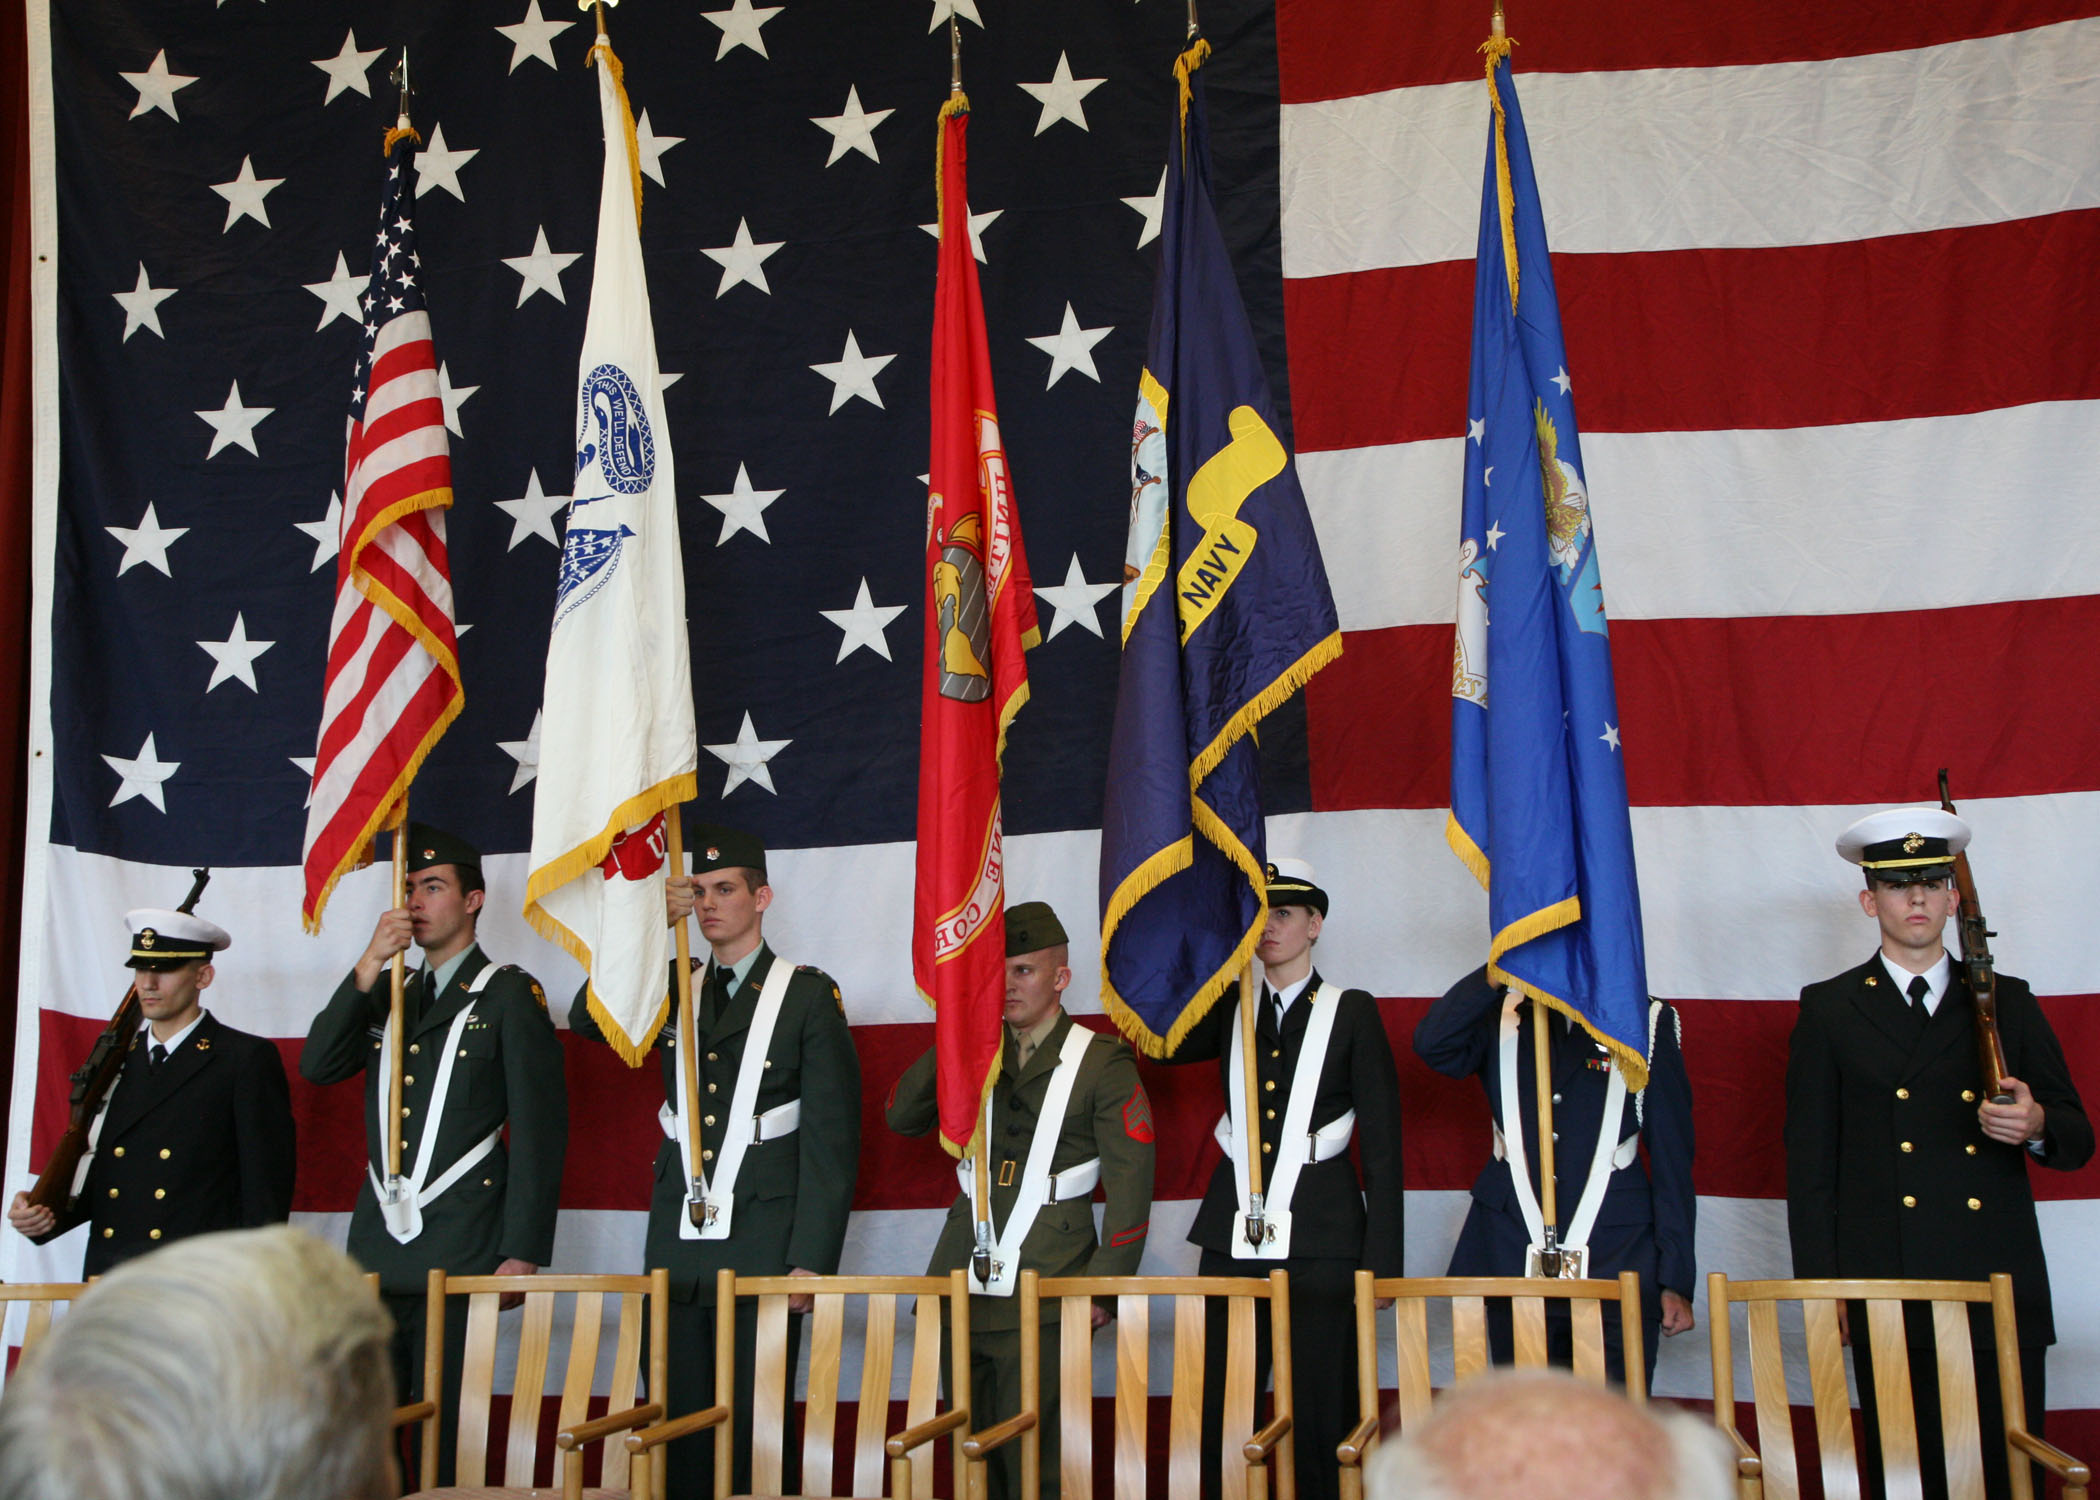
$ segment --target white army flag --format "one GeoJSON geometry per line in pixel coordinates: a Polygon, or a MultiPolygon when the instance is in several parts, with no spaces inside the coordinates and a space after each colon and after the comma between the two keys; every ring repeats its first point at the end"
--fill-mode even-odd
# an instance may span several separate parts
{"type": "Polygon", "coordinates": [[[602,34],[592,56],[598,75],[605,153],[593,283],[579,366],[577,461],[546,665],[539,762],[525,917],[540,934],[565,947],[589,972],[591,1014],[629,1065],[640,1065],[665,1018],[670,936],[665,919],[666,812],[694,795],[697,751],[674,478],[639,234],[640,180],[633,153],[633,122],[614,55],[602,34]]]}

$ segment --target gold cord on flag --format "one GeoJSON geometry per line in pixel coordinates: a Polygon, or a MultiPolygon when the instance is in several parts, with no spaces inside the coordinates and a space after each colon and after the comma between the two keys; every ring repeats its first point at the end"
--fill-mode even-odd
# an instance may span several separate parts
{"type": "Polygon", "coordinates": [[[390,155],[392,148],[399,140],[406,138],[418,146],[423,145],[423,137],[411,126],[400,123],[386,131],[383,141],[382,156],[390,155]]]}
{"type": "Polygon", "coordinates": [[[937,115],[936,174],[937,228],[945,225],[945,197],[944,184],[945,162],[945,126],[950,118],[969,115],[970,105],[967,95],[958,88],[953,90],[949,99],[942,104],[937,115]]]}
{"type": "Polygon", "coordinates": [[[602,50],[619,99],[627,146],[627,154],[632,180],[637,228],[641,224],[643,192],[636,121],[624,85],[624,69],[610,45],[604,22],[603,5],[597,8],[598,37],[586,59],[586,67],[595,66],[602,50]]]}
{"type": "Polygon", "coordinates": [[[1182,133],[1183,149],[1186,150],[1186,122],[1192,96],[1191,75],[1209,58],[1212,50],[1207,40],[1199,37],[1176,59],[1173,69],[1178,88],[1178,117],[1182,133]]]}
{"type": "Polygon", "coordinates": [[[1505,266],[1512,307],[1516,306],[1518,298],[1519,270],[1514,234],[1514,196],[1508,155],[1506,112],[1495,77],[1496,67],[1509,56],[1516,42],[1502,32],[1498,7],[1496,31],[1479,49],[1487,58],[1485,69],[1491,100],[1499,214],[1502,232],[1505,266]]]}

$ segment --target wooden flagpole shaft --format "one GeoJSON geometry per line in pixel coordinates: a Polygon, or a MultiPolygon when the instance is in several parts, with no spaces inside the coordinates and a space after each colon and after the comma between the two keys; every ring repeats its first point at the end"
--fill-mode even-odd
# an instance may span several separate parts
{"type": "MultiPolygon", "coordinates": [[[[688,1158],[692,1165],[693,1181],[688,1183],[688,1210],[697,1225],[701,1220],[699,1209],[690,1199],[694,1182],[704,1183],[700,1137],[693,1121],[699,1093],[697,1078],[697,1043],[692,992],[690,947],[686,921],[677,922],[674,933],[675,953],[674,972],[677,995],[677,1045],[686,1104],[679,1112],[681,1129],[685,1132],[688,1158]]],[[[668,867],[673,876],[683,875],[685,862],[682,835],[682,808],[668,808],[666,818],[668,867]]]]}
{"type": "Polygon", "coordinates": [[[1540,1001],[1532,999],[1538,1130],[1539,1194],[1542,1218],[1549,1235],[1556,1237],[1558,1219],[1554,1146],[1552,1074],[1550,1024],[1552,1011],[1540,1001]]]}
{"type": "MultiPolygon", "coordinates": [[[[405,950],[394,955],[390,964],[390,1023],[394,1040],[388,1084],[388,1123],[386,1141],[387,1171],[391,1183],[402,1176],[402,1138],[405,1038],[405,950]]],[[[392,905],[395,910],[406,906],[406,867],[408,828],[405,797],[394,832],[392,855],[392,905]]]]}
{"type": "Polygon", "coordinates": [[[1255,1016],[1256,992],[1254,981],[1254,965],[1252,959],[1241,973],[1239,986],[1242,1052],[1244,1061],[1243,1079],[1248,1180],[1250,1193],[1258,1198],[1264,1193],[1264,1185],[1260,1147],[1258,1072],[1255,1016]]]}

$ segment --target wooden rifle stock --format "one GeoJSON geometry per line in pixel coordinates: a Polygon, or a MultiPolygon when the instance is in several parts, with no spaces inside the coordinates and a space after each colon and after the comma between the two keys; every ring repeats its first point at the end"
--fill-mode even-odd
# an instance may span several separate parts
{"type": "MultiPolygon", "coordinates": [[[[97,1038],[85,1062],[71,1076],[68,1124],[27,1198],[32,1206],[48,1208],[63,1219],[69,1207],[80,1162],[88,1149],[92,1127],[120,1074],[131,1039],[140,1025],[141,1011],[135,982],[126,991],[113,1018],[97,1038]]],[[[191,914],[211,877],[208,869],[193,870],[193,887],[177,911],[191,914]]]]}
{"type": "MultiPolygon", "coordinates": [[[[1966,851],[1953,855],[1954,877],[1959,900],[1958,918],[1962,964],[1973,1002],[1979,1063],[1984,1076],[1985,1094],[1994,1103],[2011,1103],[2013,1096],[2002,1088],[2001,1081],[2009,1075],[1995,1013],[1995,971],[1988,939],[1994,935],[1986,925],[1966,851]]],[[[1947,769],[1941,767],[1938,776],[1942,809],[1952,814],[1957,811],[1949,795],[1947,769]]]]}

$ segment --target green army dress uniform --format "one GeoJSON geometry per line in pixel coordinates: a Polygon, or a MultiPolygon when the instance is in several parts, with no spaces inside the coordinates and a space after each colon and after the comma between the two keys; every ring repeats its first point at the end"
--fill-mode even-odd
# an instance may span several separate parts
{"type": "MultiPolygon", "coordinates": [[[[421,1233],[403,1245],[387,1231],[371,1176],[386,1171],[383,1117],[388,1080],[381,1066],[381,1034],[391,1007],[387,980],[363,993],[347,975],[310,1029],[298,1066],[304,1079],[324,1086],[364,1073],[369,1170],[360,1189],[348,1236],[348,1253],[377,1274],[396,1325],[395,1363],[403,1401],[420,1399],[426,1279],[430,1268],[465,1275],[488,1274],[507,1258],[544,1266],[551,1261],[568,1127],[563,1049],[537,981],[515,966],[502,966],[475,994],[471,989],[491,963],[478,944],[468,950],[441,994],[432,999],[424,970],[407,975],[404,1003],[402,1171],[411,1173],[427,1131],[441,1056],[460,1013],[472,1010],[459,1038],[429,1175],[432,1182],[491,1133],[508,1126],[508,1149],[502,1141],[445,1191],[423,1206],[421,1233]]],[[[440,1473],[449,1472],[453,1425],[447,1420],[440,1473]]],[[[456,1379],[458,1360],[447,1350],[448,1388],[456,1379]]],[[[445,1411],[456,1416],[456,1401],[447,1396],[445,1411]]]]}
{"type": "MultiPolygon", "coordinates": [[[[1097,1034],[1087,1047],[1072,1088],[1050,1163],[1053,1175],[1098,1158],[1107,1211],[1097,1239],[1091,1193],[1043,1206],[1021,1246],[1020,1266],[1046,1276],[1122,1276],[1136,1274],[1145,1246],[1154,1179],[1154,1131],[1149,1106],[1131,1051],[1119,1038],[1097,1034]]],[[[1021,1188],[1026,1161],[1065,1040],[1076,1023],[1061,1010],[1050,1030],[1019,1069],[1009,1066],[1020,1047],[1013,1029],[1005,1027],[1000,1078],[993,1088],[989,1159],[993,1232],[1002,1229],[1021,1188]]],[[[973,1422],[982,1428],[1020,1410],[1019,1298],[973,1295],[970,1312],[973,1422]]],[[[890,1129],[907,1136],[923,1135],[937,1125],[935,1052],[929,1048],[898,1080],[885,1111],[890,1129]]],[[[1041,1401],[1041,1495],[1057,1495],[1058,1310],[1046,1302],[1042,1315],[1041,1401]]],[[[952,1206],[928,1266],[929,1275],[969,1268],[976,1241],[974,1211],[965,1191],[952,1206]]],[[[993,1495],[1019,1495],[1020,1447],[1012,1442],[997,1451],[992,1470],[993,1495]]]]}

